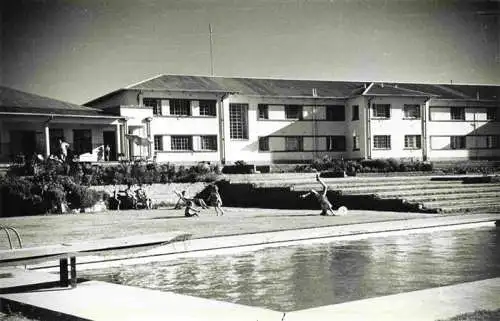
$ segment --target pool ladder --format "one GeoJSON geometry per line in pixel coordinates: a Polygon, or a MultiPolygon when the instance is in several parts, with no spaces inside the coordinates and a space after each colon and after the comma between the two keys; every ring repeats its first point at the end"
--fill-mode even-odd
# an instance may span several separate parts
{"type": "Polygon", "coordinates": [[[8,226],[0,225],[0,230],[6,231],[5,232],[6,234],[8,239],[10,248],[11,250],[14,249],[10,232],[12,231],[16,236],[18,241],[19,248],[22,248],[22,240],[20,235],[18,231],[14,228],[10,226],[8,226]]]}

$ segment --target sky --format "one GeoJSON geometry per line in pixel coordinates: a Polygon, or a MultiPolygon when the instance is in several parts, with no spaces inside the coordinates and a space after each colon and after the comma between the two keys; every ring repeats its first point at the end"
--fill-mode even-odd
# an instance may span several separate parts
{"type": "Polygon", "coordinates": [[[215,76],[360,81],[447,83],[500,84],[500,0],[2,0],[0,39],[0,85],[78,104],[84,103],[112,91],[160,74],[211,75],[211,60],[215,76]],[[210,53],[209,25],[212,25],[212,61],[210,53]]]}

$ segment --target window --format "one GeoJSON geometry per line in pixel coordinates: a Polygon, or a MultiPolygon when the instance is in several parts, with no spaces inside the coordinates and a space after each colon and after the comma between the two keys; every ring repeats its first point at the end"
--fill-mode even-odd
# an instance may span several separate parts
{"type": "Polygon", "coordinates": [[[359,142],[359,137],[357,136],[353,136],[353,150],[358,150],[360,149],[359,145],[360,147],[359,142]]]}
{"type": "Polygon", "coordinates": [[[405,135],[404,146],[407,149],[420,149],[421,147],[421,135],[405,135]]]}
{"type": "Polygon", "coordinates": [[[389,119],[390,117],[390,104],[373,104],[373,117],[378,118],[384,118],[389,119]]]}
{"type": "Polygon", "coordinates": [[[450,148],[453,149],[465,149],[466,147],[466,137],[464,136],[451,136],[450,139],[450,148]]]}
{"type": "Polygon", "coordinates": [[[185,116],[190,116],[191,114],[190,102],[189,100],[181,99],[171,99],[169,100],[170,110],[170,115],[185,116]]]}
{"type": "Polygon", "coordinates": [[[303,149],[303,141],[302,137],[297,136],[293,136],[291,137],[285,137],[285,150],[288,151],[302,151],[303,149]]]}
{"type": "Polygon", "coordinates": [[[144,98],[143,101],[143,105],[148,107],[152,107],[153,109],[153,114],[156,115],[161,115],[161,101],[160,99],[150,98],[144,98]]]}
{"type": "Polygon", "coordinates": [[[154,138],[154,150],[157,151],[163,151],[163,136],[159,135],[155,135],[154,138]]]}
{"type": "Polygon", "coordinates": [[[391,140],[389,135],[377,135],[373,137],[374,144],[374,148],[377,149],[391,149],[391,140]]]}
{"type": "Polygon", "coordinates": [[[346,143],[345,136],[330,136],[326,137],[326,149],[329,151],[345,151],[346,149],[346,143]]]}
{"type": "Polygon", "coordinates": [[[269,119],[268,110],[268,105],[264,104],[259,104],[258,107],[258,119],[269,119]]]}
{"type": "Polygon", "coordinates": [[[187,151],[192,150],[192,137],[190,136],[171,136],[171,150],[180,150],[187,151]]]}
{"type": "Polygon", "coordinates": [[[500,136],[486,136],[486,147],[490,149],[495,149],[500,148],[500,136]]]}
{"type": "Polygon", "coordinates": [[[202,150],[217,151],[217,136],[213,135],[209,135],[211,136],[201,136],[200,139],[200,149],[202,150]]]}
{"type": "Polygon", "coordinates": [[[359,120],[359,105],[353,105],[352,108],[352,119],[353,121],[358,120],[359,120]]]}
{"type": "Polygon", "coordinates": [[[259,151],[269,151],[269,137],[259,137],[259,151]]]}
{"type": "Polygon", "coordinates": [[[497,108],[487,108],[487,120],[497,120],[497,108]]]}
{"type": "Polygon", "coordinates": [[[92,153],[92,139],[91,130],[89,129],[81,129],[79,130],[73,130],[73,149],[76,155],[77,154],[92,153]]]}
{"type": "Polygon", "coordinates": [[[248,104],[230,104],[230,139],[248,139],[248,117],[247,113],[248,109],[248,104]]]}
{"type": "Polygon", "coordinates": [[[288,119],[302,119],[302,106],[298,105],[286,105],[285,108],[285,118],[288,119]]]}
{"type": "Polygon", "coordinates": [[[345,119],[345,107],[342,105],[334,105],[330,106],[326,106],[326,120],[331,121],[344,121],[345,119]]]}
{"type": "Polygon", "coordinates": [[[451,120],[465,120],[465,108],[463,107],[458,107],[456,108],[450,108],[450,114],[451,120]]]}
{"type": "Polygon", "coordinates": [[[216,101],[214,100],[200,100],[199,103],[199,112],[200,116],[216,116],[216,101]]]}
{"type": "Polygon", "coordinates": [[[404,107],[404,118],[407,119],[420,119],[420,105],[416,104],[405,104],[404,107]]]}

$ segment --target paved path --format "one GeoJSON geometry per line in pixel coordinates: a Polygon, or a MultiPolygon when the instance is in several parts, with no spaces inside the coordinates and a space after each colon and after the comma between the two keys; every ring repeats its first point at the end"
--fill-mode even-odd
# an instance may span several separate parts
{"type": "Polygon", "coordinates": [[[95,281],[86,282],[73,289],[61,288],[0,295],[1,304],[10,306],[14,309],[20,303],[35,307],[34,312],[52,319],[65,317],[69,320],[97,320],[101,321],[122,320],[164,320],[171,317],[177,320],[240,320],[259,321],[332,320],[341,321],[346,320],[423,321],[433,321],[481,309],[494,310],[500,308],[500,278],[491,279],[368,299],[310,309],[284,313],[277,311],[194,297],[168,292],[164,292],[95,281]]]}

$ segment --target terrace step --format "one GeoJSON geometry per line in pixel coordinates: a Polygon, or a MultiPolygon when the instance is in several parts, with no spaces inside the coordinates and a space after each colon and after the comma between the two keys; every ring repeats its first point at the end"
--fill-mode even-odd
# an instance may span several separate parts
{"type": "Polygon", "coordinates": [[[472,186],[464,185],[460,187],[449,188],[441,186],[440,187],[428,186],[418,186],[394,188],[391,190],[374,190],[370,191],[366,190],[356,191],[342,190],[343,195],[358,195],[375,194],[382,198],[404,198],[408,196],[436,195],[477,193],[488,192],[500,192],[500,185],[496,184],[475,184],[472,186]]]}
{"type": "Polygon", "coordinates": [[[464,205],[452,205],[441,207],[440,210],[443,213],[447,213],[470,212],[476,212],[483,211],[492,212],[496,212],[500,211],[500,201],[496,201],[498,202],[490,203],[480,203],[464,205]]]}
{"type": "MultiPolygon", "coordinates": [[[[473,184],[465,184],[459,181],[442,181],[440,182],[429,181],[425,182],[384,182],[372,184],[358,184],[354,185],[344,184],[340,185],[336,184],[327,184],[331,190],[340,190],[345,193],[358,192],[366,191],[372,193],[379,191],[413,189],[443,188],[460,188],[463,186],[469,186],[473,184]]],[[[321,187],[317,184],[308,184],[294,185],[293,190],[308,190],[313,188],[317,189],[321,187]]],[[[492,183],[484,183],[488,185],[492,183]]]]}
{"type": "MultiPolygon", "coordinates": [[[[404,198],[407,202],[416,203],[422,203],[434,201],[445,200],[451,201],[452,200],[460,200],[465,198],[463,197],[467,197],[461,193],[456,193],[454,194],[436,194],[430,195],[412,196],[408,196],[404,198]]],[[[496,197],[500,199],[500,192],[485,192],[481,193],[474,193],[473,196],[475,198],[492,198],[496,197]]]]}
{"type": "Polygon", "coordinates": [[[447,200],[442,200],[426,202],[423,202],[423,206],[427,208],[441,208],[451,206],[461,206],[468,205],[465,207],[475,204],[493,204],[500,203],[500,199],[498,197],[484,198],[471,197],[467,198],[464,198],[460,200],[455,200],[451,201],[447,200]]]}

